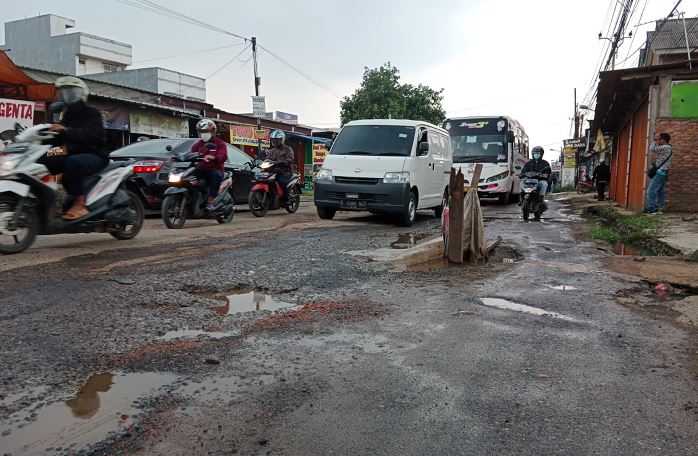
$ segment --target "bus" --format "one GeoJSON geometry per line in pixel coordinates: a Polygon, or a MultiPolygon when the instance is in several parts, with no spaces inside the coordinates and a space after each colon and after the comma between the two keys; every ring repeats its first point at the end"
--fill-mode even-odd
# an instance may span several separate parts
{"type": "Polygon", "coordinates": [[[464,175],[466,188],[473,185],[470,181],[476,164],[483,164],[480,180],[477,185],[479,196],[485,198],[498,198],[500,203],[505,204],[515,201],[515,195],[520,194],[520,180],[518,175],[529,158],[529,141],[524,129],[518,121],[506,116],[486,117],[479,116],[475,117],[462,117],[445,119],[443,126],[450,135],[453,151],[453,169],[461,169],[464,175]]]}

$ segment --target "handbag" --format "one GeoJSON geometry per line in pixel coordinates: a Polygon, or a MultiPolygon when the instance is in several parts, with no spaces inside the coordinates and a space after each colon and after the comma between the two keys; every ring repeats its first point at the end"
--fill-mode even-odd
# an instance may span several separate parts
{"type": "Polygon", "coordinates": [[[648,168],[647,173],[647,174],[650,179],[654,178],[659,168],[660,169],[673,155],[673,150],[672,150],[668,157],[658,166],[657,167],[654,163],[648,168]]]}

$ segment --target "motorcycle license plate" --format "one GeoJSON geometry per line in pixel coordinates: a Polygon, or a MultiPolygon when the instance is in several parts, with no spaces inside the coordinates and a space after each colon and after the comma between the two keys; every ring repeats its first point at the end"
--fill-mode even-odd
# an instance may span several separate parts
{"type": "Polygon", "coordinates": [[[352,200],[343,200],[341,205],[343,208],[350,209],[366,209],[366,201],[352,200]]]}

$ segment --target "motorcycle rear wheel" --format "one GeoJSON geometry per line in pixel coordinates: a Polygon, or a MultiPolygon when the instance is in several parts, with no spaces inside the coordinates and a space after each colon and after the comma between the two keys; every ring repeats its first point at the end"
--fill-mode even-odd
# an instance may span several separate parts
{"type": "Polygon", "coordinates": [[[119,240],[129,240],[135,238],[141,230],[144,223],[144,208],[142,203],[138,196],[132,192],[128,191],[127,193],[130,199],[129,208],[137,213],[136,220],[132,225],[125,225],[121,226],[116,230],[109,232],[112,237],[119,240]]]}
{"type": "Polygon", "coordinates": [[[230,192],[231,199],[229,203],[230,207],[230,211],[228,214],[224,215],[217,216],[216,219],[219,224],[226,224],[232,222],[233,219],[235,214],[235,202],[233,198],[232,197],[232,192],[230,192]]]}
{"type": "Polygon", "coordinates": [[[24,212],[27,226],[21,229],[26,233],[21,238],[15,233],[19,230],[13,230],[7,233],[2,231],[2,227],[5,226],[6,220],[14,216],[14,212],[18,203],[18,198],[10,194],[0,195],[0,254],[15,254],[20,253],[29,248],[33,243],[39,231],[39,219],[35,209],[30,209],[24,212]],[[6,243],[3,240],[9,238],[14,242],[6,243]]]}
{"type": "Polygon", "coordinates": [[[259,217],[264,217],[269,209],[270,205],[270,198],[268,197],[266,192],[258,190],[259,191],[252,191],[249,196],[249,204],[250,210],[254,216],[259,217]]]}
{"type": "Polygon", "coordinates": [[[300,188],[294,186],[289,190],[288,199],[289,203],[287,204],[285,208],[288,213],[295,213],[298,209],[300,205],[300,188]]]}
{"type": "Polygon", "coordinates": [[[182,229],[186,222],[187,216],[186,198],[181,194],[180,194],[166,196],[162,204],[161,214],[163,221],[168,229],[182,229]]]}

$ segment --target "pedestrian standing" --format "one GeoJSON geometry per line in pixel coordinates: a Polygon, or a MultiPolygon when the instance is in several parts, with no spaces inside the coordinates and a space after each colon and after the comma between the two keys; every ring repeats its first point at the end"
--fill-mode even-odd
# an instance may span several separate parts
{"type": "Polygon", "coordinates": [[[595,182],[597,191],[597,201],[605,201],[605,190],[608,183],[610,179],[610,168],[606,162],[602,161],[600,164],[595,167],[592,178],[592,181],[595,182]]]}
{"type": "Polygon", "coordinates": [[[649,214],[660,213],[664,210],[665,204],[665,188],[672,165],[673,155],[673,149],[670,144],[670,135],[667,133],[661,133],[655,136],[655,140],[650,149],[652,156],[652,165],[648,171],[648,176],[651,179],[646,193],[647,201],[645,212],[649,214]]]}

